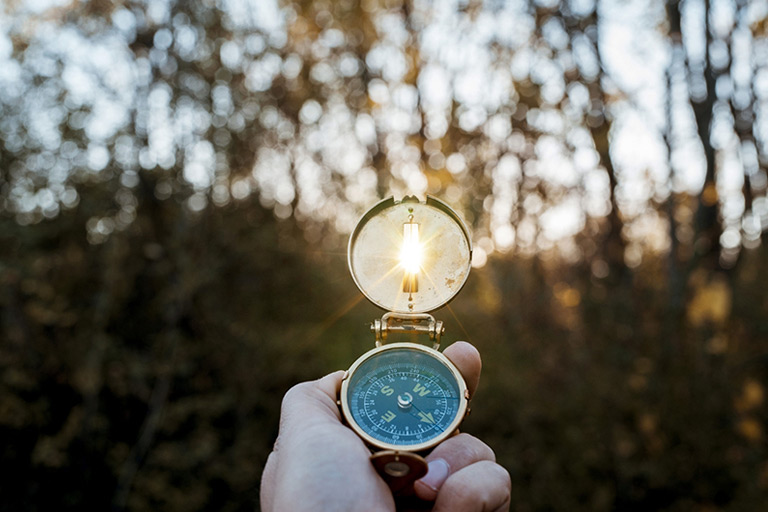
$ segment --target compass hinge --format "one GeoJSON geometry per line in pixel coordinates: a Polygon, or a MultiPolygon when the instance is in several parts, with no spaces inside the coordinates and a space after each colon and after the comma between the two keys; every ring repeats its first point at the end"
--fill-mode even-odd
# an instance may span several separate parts
{"type": "Polygon", "coordinates": [[[382,316],[381,320],[375,319],[371,325],[371,329],[374,333],[376,342],[376,346],[381,346],[386,340],[389,332],[414,332],[420,334],[427,334],[433,343],[433,348],[438,350],[440,343],[440,339],[445,329],[442,321],[433,319],[435,318],[429,314],[413,314],[395,313],[389,312],[382,316]]]}

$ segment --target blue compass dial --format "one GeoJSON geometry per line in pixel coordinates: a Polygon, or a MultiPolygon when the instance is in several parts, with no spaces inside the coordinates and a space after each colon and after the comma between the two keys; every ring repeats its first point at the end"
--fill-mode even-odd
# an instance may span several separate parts
{"type": "Polygon", "coordinates": [[[426,443],[446,432],[454,423],[460,409],[461,389],[452,371],[439,359],[424,351],[400,348],[380,352],[363,361],[351,376],[347,392],[347,398],[353,421],[368,435],[379,442],[406,447],[426,443]]]}

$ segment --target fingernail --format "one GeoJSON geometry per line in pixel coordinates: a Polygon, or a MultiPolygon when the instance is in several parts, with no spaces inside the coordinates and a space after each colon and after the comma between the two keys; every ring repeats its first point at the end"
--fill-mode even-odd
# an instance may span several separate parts
{"type": "Polygon", "coordinates": [[[442,459],[436,459],[428,463],[428,473],[420,480],[433,490],[438,491],[449,475],[450,468],[447,462],[442,459]]]}

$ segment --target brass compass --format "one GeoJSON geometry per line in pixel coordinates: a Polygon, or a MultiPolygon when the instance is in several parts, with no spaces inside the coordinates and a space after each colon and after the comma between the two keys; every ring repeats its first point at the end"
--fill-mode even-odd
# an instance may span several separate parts
{"type": "Polygon", "coordinates": [[[448,303],[462,288],[469,275],[472,251],[468,229],[458,215],[445,203],[429,196],[424,203],[411,196],[398,202],[391,198],[383,200],[364,214],[350,237],[348,255],[350,272],[359,289],[369,300],[388,312],[371,325],[376,346],[356,360],[345,374],[342,383],[339,402],[345,422],[372,448],[372,463],[396,494],[426,473],[427,465],[422,455],[455,432],[468,411],[469,392],[463,378],[453,363],[438,350],[444,330],[443,323],[428,313],[448,303]],[[428,341],[428,345],[411,341],[387,343],[394,333],[408,333],[428,341]]]}

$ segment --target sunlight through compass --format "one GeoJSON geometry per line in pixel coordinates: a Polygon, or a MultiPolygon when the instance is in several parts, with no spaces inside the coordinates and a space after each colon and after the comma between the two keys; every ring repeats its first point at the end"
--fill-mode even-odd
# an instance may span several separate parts
{"type": "Polygon", "coordinates": [[[440,201],[429,196],[424,203],[413,197],[407,197],[398,202],[391,198],[378,203],[362,217],[350,238],[348,257],[350,271],[357,286],[369,300],[383,309],[399,313],[420,313],[432,311],[447,303],[461,290],[469,275],[472,249],[468,231],[464,223],[452,209],[440,201]]]}
{"type": "Polygon", "coordinates": [[[399,256],[400,262],[400,266],[404,269],[403,282],[403,292],[409,293],[409,300],[413,300],[411,294],[418,292],[418,274],[421,268],[422,256],[422,248],[419,242],[419,224],[413,221],[413,216],[411,213],[407,222],[403,224],[403,241],[399,256]]]}

